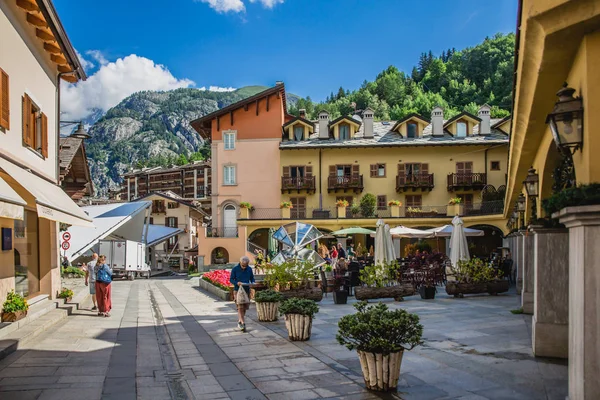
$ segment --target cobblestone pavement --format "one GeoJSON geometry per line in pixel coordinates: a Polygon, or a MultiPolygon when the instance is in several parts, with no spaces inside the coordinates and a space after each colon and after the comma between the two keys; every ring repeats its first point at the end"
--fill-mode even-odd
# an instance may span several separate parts
{"type": "Polygon", "coordinates": [[[191,284],[198,280],[167,278],[113,283],[113,309],[111,318],[102,318],[85,309],[78,311],[64,323],[46,332],[38,342],[21,349],[0,362],[0,398],[12,399],[248,399],[388,399],[564,399],[566,392],[566,362],[532,358],[528,316],[512,315],[509,310],[518,306],[515,295],[454,299],[439,295],[435,301],[425,301],[412,297],[401,303],[387,302],[392,307],[401,307],[419,314],[425,327],[425,344],[404,355],[398,393],[379,395],[365,391],[356,355],[334,342],[338,318],[353,311],[351,304],[334,306],[330,296],[321,302],[310,341],[303,343],[293,343],[287,340],[283,322],[258,324],[252,306],[246,334],[235,331],[236,314],[233,306],[207,295],[191,284]]]}

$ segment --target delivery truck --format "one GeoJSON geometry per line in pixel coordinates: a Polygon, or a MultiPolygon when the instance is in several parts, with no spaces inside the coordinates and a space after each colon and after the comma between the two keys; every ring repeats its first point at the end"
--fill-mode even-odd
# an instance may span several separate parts
{"type": "Polygon", "coordinates": [[[150,266],[146,264],[145,259],[146,247],[143,243],[127,240],[99,240],[99,254],[106,256],[106,263],[113,269],[113,278],[126,277],[131,281],[136,277],[140,277],[150,278],[150,266]]]}

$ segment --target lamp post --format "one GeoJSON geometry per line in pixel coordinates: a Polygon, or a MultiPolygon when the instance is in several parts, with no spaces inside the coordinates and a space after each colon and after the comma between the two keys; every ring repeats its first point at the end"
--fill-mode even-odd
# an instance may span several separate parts
{"type": "Polygon", "coordinates": [[[63,127],[71,125],[78,124],[78,128],[68,137],[71,137],[80,139],[84,140],[92,137],[85,131],[82,121],[60,121],[61,127],[63,127]]]}
{"type": "Polygon", "coordinates": [[[581,149],[583,140],[583,105],[581,97],[572,97],[576,90],[567,86],[566,81],[562,88],[557,92],[558,100],[555,104],[553,111],[547,116],[546,123],[550,125],[554,141],[559,149],[563,152],[573,154],[577,149],[581,149]]]}
{"type": "Polygon", "coordinates": [[[539,176],[534,168],[530,167],[528,174],[526,178],[523,182],[524,187],[527,193],[528,197],[532,202],[532,214],[531,219],[536,221],[537,217],[537,206],[536,201],[539,194],[539,176]]]}
{"type": "Polygon", "coordinates": [[[526,210],[526,201],[525,196],[521,193],[518,198],[517,203],[517,210],[520,215],[521,223],[521,227],[525,226],[524,218],[524,214],[526,210]]]}

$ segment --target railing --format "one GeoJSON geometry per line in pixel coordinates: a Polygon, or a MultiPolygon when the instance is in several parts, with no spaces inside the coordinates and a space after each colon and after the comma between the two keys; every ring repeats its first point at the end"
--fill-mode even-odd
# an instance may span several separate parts
{"type": "Polygon", "coordinates": [[[397,175],[396,180],[396,192],[403,191],[410,188],[417,189],[426,189],[431,190],[434,186],[434,174],[406,174],[404,175],[397,175]]]}
{"type": "Polygon", "coordinates": [[[469,204],[464,204],[464,212],[465,216],[489,215],[494,214],[502,214],[504,211],[504,200],[495,200],[481,203],[469,204]]]}
{"type": "Polygon", "coordinates": [[[314,191],[316,186],[315,185],[315,176],[309,177],[281,177],[281,191],[283,192],[287,190],[289,191],[294,190],[305,190],[314,191]]]}
{"type": "Polygon", "coordinates": [[[248,240],[247,241],[247,251],[252,254],[255,255],[259,253],[260,252],[262,252],[263,255],[266,255],[266,249],[263,248],[248,240]]]}
{"type": "Polygon", "coordinates": [[[250,213],[250,219],[260,220],[267,219],[282,219],[282,212],[280,208],[259,208],[257,209],[253,209],[250,213]]]}
{"type": "Polygon", "coordinates": [[[355,190],[362,191],[364,187],[363,184],[363,175],[353,174],[354,175],[332,176],[328,176],[328,190],[332,190],[343,189],[345,190],[350,189],[355,190]]]}
{"type": "Polygon", "coordinates": [[[486,173],[452,173],[448,174],[447,181],[447,185],[449,192],[457,188],[483,188],[487,183],[487,177],[486,173]]]}
{"type": "Polygon", "coordinates": [[[206,227],[206,238],[238,238],[238,227],[206,227]]]}

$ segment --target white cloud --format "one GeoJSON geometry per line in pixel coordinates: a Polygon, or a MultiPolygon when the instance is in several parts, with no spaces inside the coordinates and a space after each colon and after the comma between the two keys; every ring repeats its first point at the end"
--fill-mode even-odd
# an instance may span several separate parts
{"type": "Polygon", "coordinates": [[[114,106],[128,96],[136,92],[144,90],[170,90],[178,88],[194,86],[194,82],[188,79],[176,79],[166,67],[146,58],[132,54],[126,57],[118,59],[114,62],[109,62],[103,65],[85,81],[74,84],[63,83],[61,94],[61,108],[64,114],[60,119],[69,120],[79,120],[85,118],[97,109],[105,111],[114,106]]]}
{"type": "Polygon", "coordinates": [[[90,56],[97,62],[98,62],[100,66],[108,64],[109,62],[101,52],[100,50],[88,50],[85,54],[90,56]]]}
{"type": "Polygon", "coordinates": [[[77,58],[78,58],[84,70],[87,71],[93,68],[94,66],[94,64],[90,61],[86,59],[76,50],[75,50],[77,58]]]}
{"type": "Polygon", "coordinates": [[[242,0],[200,0],[201,2],[206,3],[212,8],[216,11],[220,13],[233,12],[237,13],[245,11],[245,6],[242,0]]]}
{"type": "Polygon", "coordinates": [[[284,3],[284,0],[250,0],[251,3],[255,3],[258,2],[262,4],[265,8],[272,9],[276,4],[280,4],[284,3]]]}
{"type": "Polygon", "coordinates": [[[231,92],[236,90],[236,88],[232,87],[226,87],[212,86],[207,87],[209,88],[203,87],[199,88],[199,90],[206,90],[216,92],[231,92]]]}

